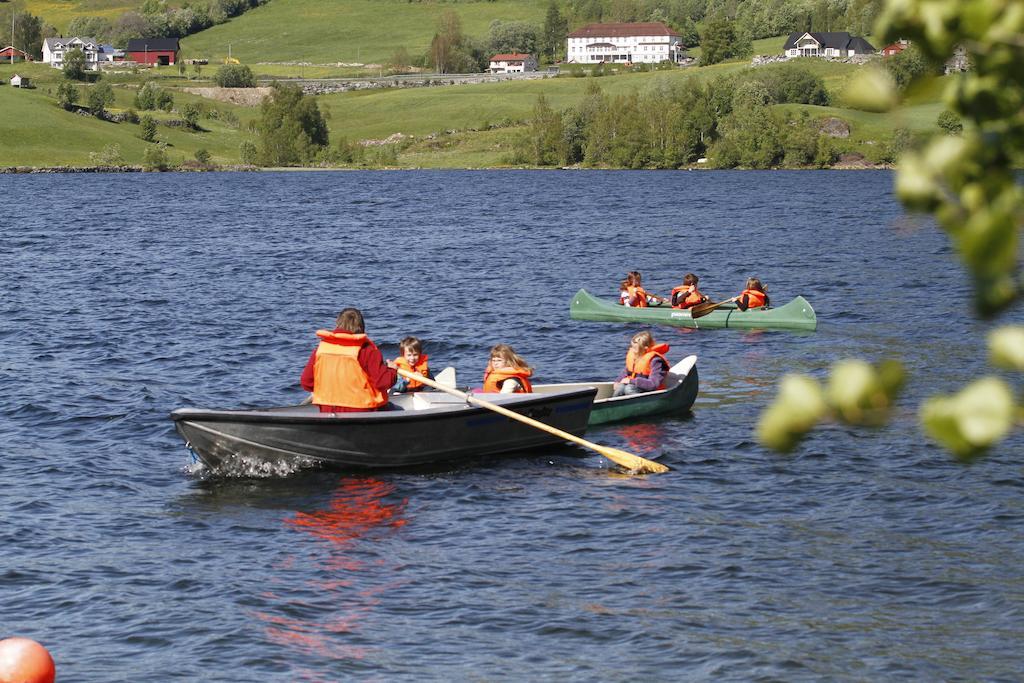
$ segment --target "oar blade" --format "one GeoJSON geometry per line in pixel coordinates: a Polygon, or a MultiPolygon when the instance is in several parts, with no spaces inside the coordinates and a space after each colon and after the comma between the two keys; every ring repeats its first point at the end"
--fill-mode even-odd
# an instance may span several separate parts
{"type": "Polygon", "coordinates": [[[729,303],[729,300],[715,303],[709,303],[711,302],[696,305],[690,309],[692,319],[697,319],[706,315],[724,304],[729,303]]]}
{"type": "Polygon", "coordinates": [[[640,474],[669,472],[669,468],[665,465],[661,463],[643,458],[623,450],[610,447],[602,446],[598,450],[602,455],[630,472],[640,474]]]}

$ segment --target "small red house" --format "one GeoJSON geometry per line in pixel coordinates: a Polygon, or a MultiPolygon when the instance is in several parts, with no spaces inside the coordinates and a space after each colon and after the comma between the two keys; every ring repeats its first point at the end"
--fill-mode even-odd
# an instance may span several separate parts
{"type": "Polygon", "coordinates": [[[145,39],[129,39],[125,54],[125,59],[143,65],[167,66],[173,65],[178,61],[179,43],[178,38],[149,38],[145,39]]]}
{"type": "Polygon", "coordinates": [[[7,46],[0,50],[0,62],[23,61],[33,61],[32,57],[23,51],[11,46],[7,46]]]}
{"type": "Polygon", "coordinates": [[[909,47],[909,41],[905,40],[899,40],[897,42],[887,46],[881,51],[884,57],[888,57],[899,53],[909,47]]]}

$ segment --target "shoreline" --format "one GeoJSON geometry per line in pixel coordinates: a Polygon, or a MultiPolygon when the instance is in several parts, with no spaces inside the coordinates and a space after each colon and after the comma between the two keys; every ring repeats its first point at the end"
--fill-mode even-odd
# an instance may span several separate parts
{"type": "Polygon", "coordinates": [[[14,166],[0,167],[0,175],[50,174],[151,173],[186,172],[190,173],[231,172],[332,172],[365,171],[557,171],[571,170],[576,171],[659,171],[663,172],[684,171],[713,171],[717,170],[740,171],[780,171],[893,170],[895,165],[838,164],[821,168],[814,167],[792,168],[779,167],[764,169],[735,168],[729,169],[714,169],[704,165],[683,167],[678,169],[649,169],[595,168],[575,166],[559,167],[530,167],[516,166],[428,168],[418,167],[263,167],[241,165],[233,166],[198,167],[186,166],[149,170],[137,165],[109,166],[14,166]]]}

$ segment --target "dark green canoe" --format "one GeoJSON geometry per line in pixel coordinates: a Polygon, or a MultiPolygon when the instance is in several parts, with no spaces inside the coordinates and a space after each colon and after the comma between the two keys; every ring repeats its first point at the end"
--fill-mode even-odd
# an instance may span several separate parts
{"type": "Polygon", "coordinates": [[[782,306],[744,311],[740,311],[731,303],[694,320],[688,310],[675,309],[666,305],[643,308],[626,307],[613,302],[597,299],[583,288],[574,295],[570,307],[570,318],[578,320],[628,322],[669,325],[688,328],[724,328],[815,331],[817,322],[815,312],[807,300],[799,296],[782,306]]]}
{"type": "Polygon", "coordinates": [[[596,386],[597,391],[588,422],[588,426],[635,418],[664,414],[682,414],[691,409],[698,392],[697,356],[690,355],[670,368],[666,381],[666,389],[612,398],[613,382],[596,382],[542,385],[533,385],[534,393],[556,393],[596,386]]]}

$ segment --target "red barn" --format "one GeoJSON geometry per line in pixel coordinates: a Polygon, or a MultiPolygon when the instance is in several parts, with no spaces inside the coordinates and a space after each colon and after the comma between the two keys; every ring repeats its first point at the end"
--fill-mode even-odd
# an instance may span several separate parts
{"type": "Polygon", "coordinates": [[[166,66],[175,64],[178,60],[179,42],[178,38],[149,38],[145,39],[129,39],[125,54],[125,59],[144,65],[166,66]]]}
{"type": "Polygon", "coordinates": [[[12,46],[8,46],[0,50],[0,62],[25,61],[31,61],[34,59],[23,51],[12,46]]]}
{"type": "Polygon", "coordinates": [[[886,57],[898,54],[909,47],[909,41],[905,40],[899,40],[897,42],[887,46],[881,51],[882,55],[886,57]]]}

